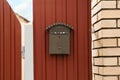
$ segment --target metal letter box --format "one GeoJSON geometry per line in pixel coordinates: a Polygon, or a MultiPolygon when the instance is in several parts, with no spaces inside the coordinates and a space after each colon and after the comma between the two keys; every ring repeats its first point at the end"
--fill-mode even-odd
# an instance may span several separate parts
{"type": "Polygon", "coordinates": [[[60,24],[55,24],[51,26],[48,27],[49,35],[49,54],[70,54],[70,36],[72,28],[72,27],[65,24],[60,23],[62,24],[58,23],[60,24]]]}

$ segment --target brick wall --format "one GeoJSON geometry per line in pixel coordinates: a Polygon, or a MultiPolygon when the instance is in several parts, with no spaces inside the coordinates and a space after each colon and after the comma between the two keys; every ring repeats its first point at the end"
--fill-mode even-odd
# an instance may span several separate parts
{"type": "Polygon", "coordinates": [[[93,35],[93,76],[94,80],[120,80],[120,0],[92,0],[92,28],[93,32],[92,37],[93,35]]]}

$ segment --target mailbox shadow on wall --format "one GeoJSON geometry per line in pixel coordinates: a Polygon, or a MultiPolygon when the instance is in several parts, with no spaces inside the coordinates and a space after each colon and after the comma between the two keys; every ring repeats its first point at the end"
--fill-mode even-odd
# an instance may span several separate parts
{"type": "Polygon", "coordinates": [[[48,42],[49,48],[48,46],[49,50],[49,54],[70,54],[70,48],[71,42],[71,38],[72,34],[71,36],[71,31],[73,31],[73,27],[69,25],[62,23],[57,23],[55,24],[47,27],[47,29],[48,33],[46,33],[50,35],[48,35],[49,41],[48,42]]]}

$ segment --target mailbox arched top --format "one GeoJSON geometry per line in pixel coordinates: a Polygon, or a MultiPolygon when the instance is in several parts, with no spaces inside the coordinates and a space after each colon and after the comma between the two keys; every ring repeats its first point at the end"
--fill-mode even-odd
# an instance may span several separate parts
{"type": "Polygon", "coordinates": [[[56,23],[54,24],[49,26],[45,29],[49,30],[55,27],[60,26],[67,28],[71,30],[73,30],[73,27],[70,25],[63,23],[56,23]]]}

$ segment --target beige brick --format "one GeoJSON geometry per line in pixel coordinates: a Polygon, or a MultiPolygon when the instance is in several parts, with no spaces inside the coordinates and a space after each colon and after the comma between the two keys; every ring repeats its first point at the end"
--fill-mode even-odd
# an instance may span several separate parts
{"type": "Polygon", "coordinates": [[[113,46],[117,46],[117,40],[115,39],[100,39],[102,40],[94,41],[94,48],[99,47],[104,47],[113,46]]]}
{"type": "Polygon", "coordinates": [[[116,1],[102,1],[102,8],[116,8],[116,1]]]}
{"type": "Polygon", "coordinates": [[[119,66],[120,64],[120,56],[119,58],[119,66]]]}
{"type": "Polygon", "coordinates": [[[103,59],[101,58],[94,58],[95,65],[103,65],[104,63],[103,64],[103,59]]]}
{"type": "Polygon", "coordinates": [[[92,32],[94,32],[94,28],[92,24],[91,27],[92,32]]]}
{"type": "Polygon", "coordinates": [[[95,41],[93,42],[94,44],[93,48],[94,48],[102,47],[102,44],[100,40],[99,41],[95,41]]]}
{"type": "Polygon", "coordinates": [[[120,39],[118,39],[118,44],[120,47],[120,39]]]}
{"type": "Polygon", "coordinates": [[[99,73],[103,75],[120,75],[120,67],[99,67],[99,73]]]}
{"type": "Polygon", "coordinates": [[[116,29],[114,30],[115,32],[115,37],[120,37],[120,29],[116,29]]]}
{"type": "Polygon", "coordinates": [[[102,24],[101,21],[97,23],[94,25],[94,31],[96,31],[102,28],[102,24]]]}
{"type": "Polygon", "coordinates": [[[108,77],[103,77],[103,80],[118,80],[118,77],[116,76],[111,76],[113,77],[110,76],[108,77]]]}
{"type": "Polygon", "coordinates": [[[104,69],[104,67],[99,67],[99,74],[103,75],[104,69]]]}
{"type": "Polygon", "coordinates": [[[99,55],[102,56],[120,56],[120,48],[107,48],[103,49],[99,49],[98,52],[99,50],[99,55]]]}
{"type": "Polygon", "coordinates": [[[120,1],[118,1],[118,5],[117,5],[119,9],[120,7],[120,1]]]}
{"type": "Polygon", "coordinates": [[[103,64],[106,65],[117,65],[117,57],[115,58],[103,58],[103,64]]]}
{"type": "Polygon", "coordinates": [[[92,9],[92,16],[98,12],[102,7],[101,6],[101,1],[98,5],[97,3],[97,6],[92,9]]]}
{"type": "Polygon", "coordinates": [[[98,2],[100,1],[102,0],[98,0],[98,2]]]}
{"type": "Polygon", "coordinates": [[[99,68],[99,67],[94,66],[93,69],[93,73],[99,73],[99,70],[98,72],[99,68]]]}
{"type": "Polygon", "coordinates": [[[97,0],[92,0],[92,4],[91,2],[92,6],[91,4],[92,8],[97,4],[97,0]]]}
{"type": "Polygon", "coordinates": [[[94,33],[92,35],[92,40],[95,40],[99,38],[98,36],[98,32],[94,33]]]}
{"type": "Polygon", "coordinates": [[[103,80],[103,77],[98,75],[95,75],[95,80],[103,80]]]}
{"type": "Polygon", "coordinates": [[[99,12],[98,15],[98,20],[104,18],[120,18],[120,10],[103,10],[99,12]]]}
{"type": "Polygon", "coordinates": [[[116,8],[116,1],[101,1],[97,6],[93,8],[92,12],[92,16],[93,15],[99,11],[100,9],[105,8],[116,8]]]}
{"type": "Polygon", "coordinates": [[[120,80],[120,76],[119,75],[119,80],[120,80]]]}
{"type": "Polygon", "coordinates": [[[120,18],[118,21],[118,27],[120,27],[120,18]]]}
{"type": "Polygon", "coordinates": [[[117,46],[117,42],[116,39],[103,39],[101,40],[102,46],[102,47],[111,46],[117,46]]]}
{"type": "Polygon", "coordinates": [[[102,20],[100,21],[94,25],[94,29],[95,31],[101,28],[116,27],[116,20],[102,20]]]}
{"type": "Polygon", "coordinates": [[[95,40],[96,38],[96,36],[93,32],[92,34],[92,40],[95,40]]]}
{"type": "Polygon", "coordinates": [[[100,26],[105,27],[116,27],[116,20],[102,20],[101,23],[102,25],[100,26]]]}
{"type": "Polygon", "coordinates": [[[93,57],[98,56],[98,50],[96,49],[97,50],[92,50],[92,55],[93,57]]]}
{"type": "Polygon", "coordinates": [[[94,61],[95,59],[94,63],[95,61],[95,65],[117,65],[117,58],[95,58],[94,61]]]}
{"type": "Polygon", "coordinates": [[[96,14],[93,18],[92,16],[92,24],[95,23],[98,19],[97,15],[96,14]]]}
{"type": "Polygon", "coordinates": [[[102,30],[98,32],[98,36],[99,38],[104,37],[120,37],[120,29],[106,29],[102,30]]]}
{"type": "Polygon", "coordinates": [[[101,30],[98,32],[97,31],[98,38],[102,38],[103,36],[103,32],[105,31],[101,30]]]}
{"type": "MultiPolygon", "coordinates": [[[[120,18],[120,10],[103,10],[101,11],[92,18],[92,24],[99,20],[99,19],[106,18],[120,18]]],[[[98,39],[96,38],[109,37],[120,37],[120,29],[103,29],[99,31],[94,34],[92,34],[93,40],[98,39]]],[[[102,75],[120,75],[120,67],[98,67],[94,66],[93,69],[93,73],[98,73],[102,75]]],[[[105,48],[101,49],[97,50],[97,49],[92,51],[93,55],[94,56],[98,56],[98,54],[101,56],[120,56],[120,48],[105,48]]],[[[101,9],[104,8],[114,8],[116,7],[116,3],[115,0],[113,1],[101,1],[96,7],[92,9],[92,15],[93,15],[101,9]]],[[[100,47],[113,46],[117,46],[117,42],[116,38],[112,39],[102,39],[98,41],[95,41],[94,43],[94,47],[100,47]]],[[[107,28],[111,27],[115,28],[117,25],[116,26],[116,21],[114,20],[101,20],[101,21],[94,25],[94,29],[95,31],[101,28],[107,28]]],[[[109,57],[110,58],[97,58],[93,59],[96,61],[94,61],[96,65],[117,65],[117,57],[113,58],[109,57]]],[[[104,77],[97,75],[95,75],[95,79],[93,80],[118,80],[118,77],[116,76],[104,76],[104,77]]],[[[92,0],[92,8],[97,2],[97,0],[92,0]]],[[[118,20],[118,27],[120,27],[120,20],[118,20]]],[[[120,9],[120,1],[118,1],[118,6],[120,9]]],[[[118,40],[119,42],[119,47],[120,45],[120,39],[118,40]]],[[[120,63],[120,58],[119,60],[119,65],[120,63]]]]}

